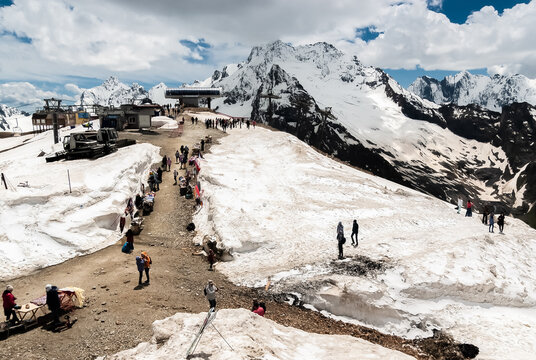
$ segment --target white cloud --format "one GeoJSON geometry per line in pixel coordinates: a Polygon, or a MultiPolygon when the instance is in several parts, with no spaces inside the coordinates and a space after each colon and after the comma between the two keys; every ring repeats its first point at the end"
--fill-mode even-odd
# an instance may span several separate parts
{"type": "Polygon", "coordinates": [[[80,95],[84,90],[85,89],[82,89],[78,86],[76,84],[68,83],[69,84],[65,84],[64,86],[67,91],[76,95],[80,95]]]}
{"type": "Polygon", "coordinates": [[[490,6],[472,14],[464,25],[453,24],[442,14],[431,11],[427,6],[442,7],[442,0],[335,0],[328,3],[320,0],[274,0],[261,2],[241,0],[216,1],[146,0],[96,0],[89,2],[69,0],[15,0],[14,6],[0,8],[0,79],[17,81],[24,80],[40,80],[62,82],[74,82],[66,76],[105,78],[112,73],[125,81],[157,82],[188,81],[209,77],[214,69],[246,58],[252,46],[279,39],[297,44],[325,41],[359,57],[366,64],[383,67],[411,69],[418,65],[426,69],[456,70],[487,67],[490,71],[518,71],[530,77],[536,77],[536,52],[531,34],[536,33],[536,3],[520,4],[500,15],[490,6]],[[367,43],[356,38],[356,29],[373,26],[383,34],[367,43]],[[197,43],[201,38],[211,46],[209,50],[184,46],[180,41],[185,39],[197,43]],[[30,44],[17,41],[11,34],[32,39],[30,44]]]}
{"type": "MultiPolygon", "coordinates": [[[[39,107],[43,105],[43,99],[53,97],[58,98],[62,97],[58,93],[51,91],[44,91],[27,82],[10,82],[6,83],[0,84],[0,103],[15,107],[23,108],[25,109],[39,107]]],[[[68,98],[68,100],[75,100],[72,98],[68,98]]]]}

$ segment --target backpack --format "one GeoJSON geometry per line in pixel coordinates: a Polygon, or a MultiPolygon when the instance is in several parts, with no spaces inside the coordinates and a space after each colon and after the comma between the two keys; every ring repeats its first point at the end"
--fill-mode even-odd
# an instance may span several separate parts
{"type": "Polygon", "coordinates": [[[346,240],[345,236],[344,238],[343,236],[341,240],[338,240],[342,243],[340,244],[345,244],[346,240]]]}

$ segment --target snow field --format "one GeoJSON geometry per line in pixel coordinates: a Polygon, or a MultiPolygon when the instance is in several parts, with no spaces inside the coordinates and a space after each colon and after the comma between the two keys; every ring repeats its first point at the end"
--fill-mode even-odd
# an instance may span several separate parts
{"type": "Polygon", "coordinates": [[[59,263],[73,257],[98,250],[116,242],[120,235],[116,230],[118,224],[117,216],[122,213],[126,205],[126,200],[138,192],[143,178],[152,164],[159,161],[159,148],[148,144],[139,144],[119,149],[115,153],[93,160],[86,159],[46,163],[45,157],[36,157],[41,151],[60,150],[61,144],[53,145],[53,136],[51,131],[38,135],[20,147],[0,154],[0,172],[4,173],[16,190],[3,191],[0,200],[0,251],[5,263],[0,272],[0,279],[5,280],[26,274],[32,270],[59,263]],[[17,184],[28,181],[29,187],[18,187],[17,184]],[[69,170],[72,192],[70,194],[67,171],[69,170]]]}
{"type": "MultiPolygon", "coordinates": [[[[353,354],[361,359],[388,359],[392,360],[413,359],[411,356],[370,343],[364,340],[344,335],[328,335],[309,333],[290,327],[286,327],[244,309],[226,309],[218,311],[213,324],[235,351],[232,351],[210,324],[205,330],[198,346],[193,356],[209,353],[212,360],[262,359],[266,360],[287,359],[335,360],[348,357],[348,354],[353,354]]],[[[170,317],[153,323],[153,337],[149,342],[141,343],[136,347],[105,358],[110,360],[133,359],[150,359],[155,360],[185,357],[187,351],[207,313],[194,314],[178,313],[170,317]]]]}
{"type": "Polygon", "coordinates": [[[457,336],[456,340],[480,346],[482,359],[532,358],[536,348],[533,340],[536,336],[536,282],[533,277],[536,267],[532,254],[536,252],[536,231],[517,219],[506,218],[505,234],[490,233],[477,217],[466,218],[447,203],[351,168],[321,155],[291,135],[259,129],[233,129],[202,160],[201,183],[205,193],[205,207],[195,217],[199,241],[206,235],[217,235],[222,247],[229,248],[235,259],[217,266],[236,283],[251,286],[262,286],[271,278],[273,291],[299,294],[305,302],[320,310],[385,331],[408,337],[430,336],[433,329],[443,329],[457,336]],[[385,265],[381,270],[361,276],[334,270],[333,262],[337,254],[336,227],[339,220],[345,225],[345,263],[352,266],[358,254],[385,265]],[[351,247],[350,233],[353,219],[357,219],[360,225],[358,249],[351,247]],[[510,323],[498,314],[509,314],[510,323]]]}

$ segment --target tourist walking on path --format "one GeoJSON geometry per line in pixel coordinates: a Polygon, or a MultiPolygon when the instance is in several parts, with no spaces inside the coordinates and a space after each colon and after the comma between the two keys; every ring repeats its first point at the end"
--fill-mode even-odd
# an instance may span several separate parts
{"type": "Polygon", "coordinates": [[[471,201],[469,199],[467,203],[467,208],[465,216],[468,217],[472,217],[472,207],[473,205],[471,201]]]}
{"type": "Polygon", "coordinates": [[[218,289],[214,284],[212,280],[208,280],[208,282],[204,289],[204,294],[209,302],[210,308],[216,308],[216,297],[215,293],[219,290],[218,289]]]}
{"type": "Polygon", "coordinates": [[[497,220],[497,225],[498,223],[500,233],[502,234],[503,233],[504,225],[505,216],[503,211],[499,216],[497,220]]]}
{"type": "Polygon", "coordinates": [[[180,153],[178,149],[175,154],[176,159],[176,163],[178,163],[180,155],[180,153]]]}
{"type": "MultiPolygon", "coordinates": [[[[141,258],[143,259],[144,263],[144,270],[147,278],[144,284],[149,285],[150,283],[149,271],[151,266],[152,262],[151,258],[149,256],[146,251],[142,251],[141,254],[141,258]]],[[[140,277],[140,282],[141,280],[141,275],[140,277]]]]}
{"type": "Polygon", "coordinates": [[[354,218],[352,229],[351,240],[352,238],[352,245],[355,247],[359,246],[358,245],[358,234],[359,226],[356,220],[354,218]],[[354,241],[354,234],[355,236],[355,244],[354,241]]]}
{"type": "Polygon", "coordinates": [[[345,243],[344,232],[342,222],[339,222],[337,228],[337,232],[338,248],[339,252],[338,257],[339,259],[343,259],[343,244],[345,243]]]}
{"type": "Polygon", "coordinates": [[[495,223],[494,217],[494,213],[492,210],[489,215],[489,232],[493,233],[494,231],[494,221],[495,223]]]}
{"type": "Polygon", "coordinates": [[[207,259],[210,265],[209,270],[211,271],[213,270],[213,266],[215,258],[215,255],[213,250],[211,249],[209,249],[207,259]]]}
{"type": "Polygon", "coordinates": [[[15,309],[20,308],[15,302],[16,298],[13,294],[13,286],[7,285],[3,293],[2,297],[3,303],[4,313],[6,317],[6,322],[10,322],[15,323],[20,321],[17,316],[15,309]]]}
{"type": "Polygon", "coordinates": [[[169,172],[171,167],[172,161],[170,157],[167,157],[167,171],[169,172]]]}
{"type": "Polygon", "coordinates": [[[144,270],[144,260],[140,257],[142,256],[136,256],[136,261],[137,269],[139,273],[139,279],[138,286],[141,286],[142,284],[142,278],[144,270]]]}
{"type": "Polygon", "coordinates": [[[61,307],[61,303],[59,297],[58,290],[57,286],[53,286],[49,284],[45,285],[46,293],[46,303],[48,307],[52,314],[54,321],[54,325],[58,325],[60,323],[59,316],[59,312],[61,307]]]}
{"type": "Polygon", "coordinates": [[[174,177],[174,185],[177,185],[177,181],[178,173],[177,169],[174,169],[173,175],[174,177]]]}
{"type": "Polygon", "coordinates": [[[163,170],[165,170],[167,166],[167,155],[164,155],[161,162],[161,166],[163,170]]]}

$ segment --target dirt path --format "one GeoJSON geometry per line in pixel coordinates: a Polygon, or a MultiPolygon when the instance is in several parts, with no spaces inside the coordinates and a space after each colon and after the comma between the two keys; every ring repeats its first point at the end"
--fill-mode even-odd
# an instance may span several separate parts
{"type": "MultiPolygon", "coordinates": [[[[256,297],[266,301],[268,310],[266,316],[282,324],[317,333],[353,335],[409,354],[421,359],[439,359],[450,353],[449,359],[461,358],[448,339],[442,337],[416,342],[382,334],[377,331],[328,319],[318,313],[271,300],[270,296],[261,290],[237,287],[216,271],[210,272],[205,258],[192,254],[199,251],[192,243],[193,234],[186,231],[186,225],[191,221],[194,201],[179,196],[178,187],[173,185],[173,169],[180,165],[173,163],[171,172],[164,172],[163,181],[157,194],[153,213],[145,217],[145,228],[139,236],[135,237],[135,251],[128,255],[121,252],[122,239],[114,245],[92,254],[72,259],[61,264],[37,271],[31,275],[9,281],[15,288],[14,293],[20,304],[41,296],[47,283],[63,286],[77,286],[86,290],[87,303],[84,308],[75,310],[71,315],[79,319],[73,328],[59,333],[51,332],[40,327],[22,334],[13,335],[0,343],[0,359],[90,359],[136,346],[140,342],[150,340],[152,322],[180,312],[200,313],[208,310],[208,304],[203,295],[203,287],[209,278],[214,280],[220,289],[218,296],[218,308],[250,308],[252,299],[256,297]],[[142,250],[146,250],[152,258],[151,285],[136,290],[138,275],[134,258],[142,250]]],[[[215,141],[224,135],[220,130],[206,129],[203,123],[193,125],[186,119],[183,136],[176,138],[169,138],[170,131],[159,130],[143,133],[123,133],[122,137],[134,138],[139,142],[148,142],[161,147],[161,155],[170,155],[174,161],[175,151],[183,144],[192,149],[194,144],[207,134],[212,136],[215,141]]]]}

